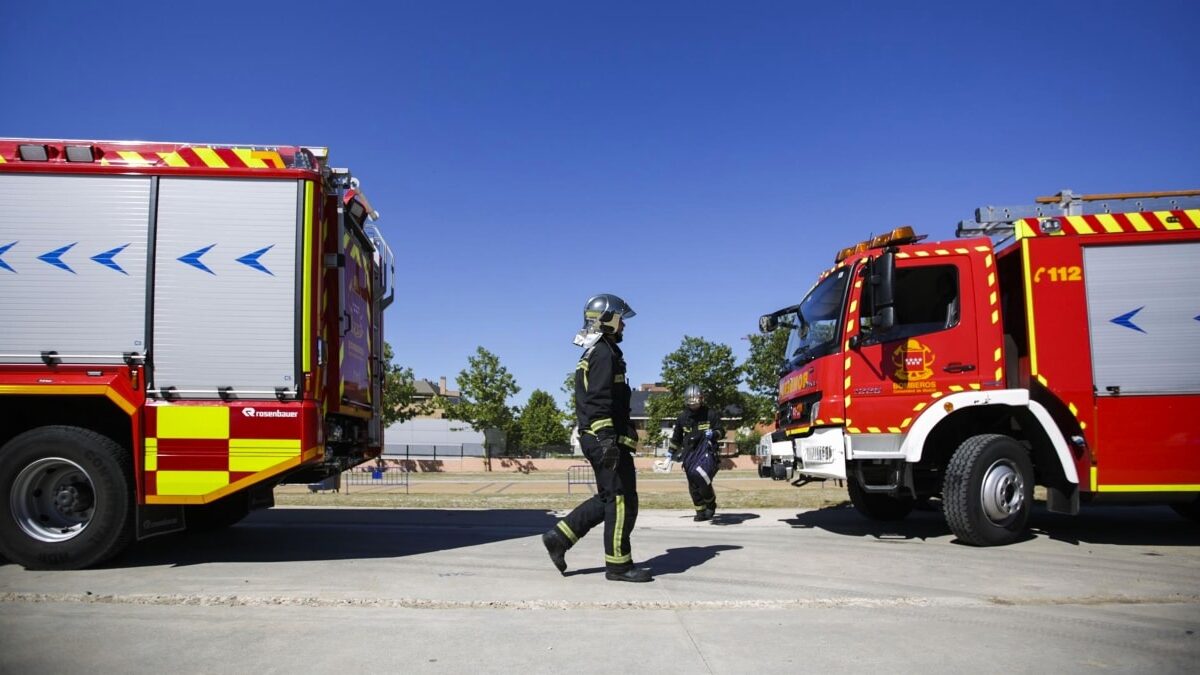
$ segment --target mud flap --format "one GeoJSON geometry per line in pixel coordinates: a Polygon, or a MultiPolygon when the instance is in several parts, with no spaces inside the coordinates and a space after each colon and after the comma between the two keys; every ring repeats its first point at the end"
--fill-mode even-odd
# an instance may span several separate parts
{"type": "Polygon", "coordinates": [[[275,507],[274,490],[275,485],[271,484],[261,485],[252,488],[248,491],[249,511],[275,507]]]}
{"type": "Polygon", "coordinates": [[[1046,506],[1048,511],[1055,513],[1061,513],[1071,515],[1078,515],[1080,508],[1080,497],[1077,485],[1063,481],[1060,485],[1047,487],[1047,495],[1046,506]]]}
{"type": "Polygon", "coordinates": [[[136,512],[136,539],[140,541],[155,536],[181,531],[185,529],[185,519],[182,505],[138,505],[136,512]]]}

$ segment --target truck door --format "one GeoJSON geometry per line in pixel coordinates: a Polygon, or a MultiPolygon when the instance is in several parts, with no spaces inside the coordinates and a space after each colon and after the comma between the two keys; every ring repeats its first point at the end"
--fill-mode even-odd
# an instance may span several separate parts
{"type": "Polygon", "coordinates": [[[3,174],[0,179],[0,282],[0,358],[9,363],[42,363],[41,353],[56,352],[63,363],[122,363],[126,354],[146,354],[146,293],[148,233],[151,214],[152,179],[144,177],[31,174],[3,174]]]}
{"type": "Polygon", "coordinates": [[[374,249],[363,232],[362,221],[366,216],[365,210],[352,198],[341,213],[339,233],[340,254],[345,263],[339,268],[338,299],[341,312],[339,330],[340,334],[338,360],[340,403],[343,412],[371,413],[373,400],[372,373],[375,363],[372,358],[376,322],[379,317],[374,316],[373,287],[376,276],[372,274],[374,249]]]}
{"type": "Polygon", "coordinates": [[[152,384],[156,392],[190,398],[217,398],[222,391],[242,399],[267,399],[296,395],[298,378],[297,303],[297,235],[300,225],[303,190],[296,180],[163,177],[159,182],[153,296],[152,384]]]}
{"type": "Polygon", "coordinates": [[[1195,416],[1200,402],[1200,309],[1195,293],[1200,286],[1200,242],[1173,242],[1157,244],[1085,246],[1083,258],[1094,385],[1097,400],[1096,483],[1100,491],[1156,492],[1161,491],[1195,491],[1200,485],[1200,420],[1195,416]]]}
{"type": "Polygon", "coordinates": [[[935,392],[949,393],[968,389],[979,382],[980,368],[978,335],[970,259],[964,255],[932,258],[910,258],[897,261],[895,288],[895,325],[886,333],[874,335],[860,348],[849,352],[848,365],[850,405],[847,409],[848,426],[861,432],[898,434],[905,430],[935,392]]]}

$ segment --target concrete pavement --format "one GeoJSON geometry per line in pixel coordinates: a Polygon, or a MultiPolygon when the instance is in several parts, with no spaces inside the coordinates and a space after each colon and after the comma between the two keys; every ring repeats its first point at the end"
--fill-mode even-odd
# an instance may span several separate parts
{"type": "Polygon", "coordinates": [[[693,523],[684,511],[643,512],[633,537],[635,557],[655,570],[656,581],[642,585],[610,583],[602,577],[600,530],[570,552],[568,576],[554,572],[536,536],[555,521],[548,512],[289,508],[261,512],[226,532],[146,541],[106,568],[64,573],[29,572],[8,564],[0,568],[0,672],[316,671],[393,672],[397,670],[523,672],[759,672],[883,669],[905,672],[1016,672],[1053,669],[1189,672],[1200,654],[1200,529],[1164,508],[1105,508],[1073,518],[1037,512],[1031,539],[1004,548],[978,549],[957,544],[937,513],[921,512],[898,524],[871,524],[846,507],[804,512],[766,509],[722,513],[713,524],[693,523]]]}

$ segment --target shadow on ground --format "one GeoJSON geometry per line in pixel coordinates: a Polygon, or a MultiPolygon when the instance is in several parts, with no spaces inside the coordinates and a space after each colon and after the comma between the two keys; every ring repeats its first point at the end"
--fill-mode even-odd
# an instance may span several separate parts
{"type": "Polygon", "coordinates": [[[219,562],[281,562],[392,558],[480,545],[531,536],[549,529],[557,520],[552,512],[543,510],[337,509],[316,509],[288,508],[254,512],[238,525],[220,531],[201,534],[181,533],[150,539],[136,544],[104,567],[130,568],[167,565],[182,566],[219,562]]]}
{"type": "MultiPolygon", "coordinates": [[[[664,576],[674,574],[679,574],[710,561],[724,551],[739,550],[744,547],[735,545],[712,545],[708,546],[672,548],[661,554],[650,559],[634,563],[638,566],[649,568],[654,576],[664,576]]],[[[592,567],[566,571],[565,576],[599,574],[605,571],[605,567],[592,567]]]]}
{"type": "MultiPolygon", "coordinates": [[[[1076,545],[1093,544],[1168,546],[1194,546],[1200,544],[1200,526],[1179,516],[1167,506],[1084,506],[1080,514],[1073,516],[1048,512],[1040,502],[1032,511],[1027,534],[1021,541],[1044,538],[1076,545]]],[[[783,521],[798,529],[818,529],[849,536],[870,536],[880,540],[911,540],[953,536],[937,503],[927,510],[916,510],[903,521],[893,522],[872,521],[858,514],[853,507],[845,504],[801,513],[783,521]]]]}
{"type": "Polygon", "coordinates": [[[804,512],[783,521],[795,528],[804,529],[820,529],[837,534],[860,537],[871,536],[881,540],[905,540],[918,539],[922,540],[950,535],[950,531],[939,511],[914,511],[904,521],[892,522],[873,521],[861,515],[849,504],[840,504],[835,506],[804,512]]]}
{"type": "Polygon", "coordinates": [[[712,525],[721,526],[737,525],[752,519],[760,518],[760,514],[748,513],[716,513],[711,520],[712,525]]]}

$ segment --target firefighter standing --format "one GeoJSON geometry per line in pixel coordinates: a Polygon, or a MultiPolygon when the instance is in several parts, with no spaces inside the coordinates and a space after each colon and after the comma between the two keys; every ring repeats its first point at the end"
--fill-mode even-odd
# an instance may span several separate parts
{"type": "Polygon", "coordinates": [[[638,499],[632,454],[638,438],[630,420],[630,388],[626,380],[626,367],[620,347],[625,320],[636,314],[621,298],[608,293],[590,297],[584,308],[584,326],[574,341],[585,350],[575,370],[575,408],[582,450],[595,472],[597,493],[577,507],[541,538],[556,568],[562,573],[566,570],[565,552],[594,527],[603,521],[606,579],[616,581],[645,582],[651,580],[650,570],[633,566],[629,537],[637,519],[638,499]]]}
{"type": "Polygon", "coordinates": [[[690,493],[695,509],[695,521],[712,520],[717,505],[712,480],[717,468],[716,442],[726,435],[718,414],[704,405],[704,397],[698,385],[692,384],[687,387],[684,394],[685,408],[677,418],[670,443],[672,458],[678,461],[682,455],[690,493]],[[692,455],[700,450],[701,442],[707,439],[712,441],[713,453],[712,462],[698,461],[692,455]],[[700,470],[694,470],[699,465],[700,470]]]}

